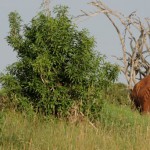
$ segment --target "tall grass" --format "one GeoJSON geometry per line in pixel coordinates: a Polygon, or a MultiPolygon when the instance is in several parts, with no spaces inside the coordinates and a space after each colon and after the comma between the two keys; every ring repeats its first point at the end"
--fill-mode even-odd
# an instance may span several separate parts
{"type": "Polygon", "coordinates": [[[150,147],[150,126],[149,122],[150,120],[148,116],[140,116],[137,112],[133,112],[128,108],[123,107],[119,109],[117,105],[105,104],[102,110],[101,116],[100,120],[96,124],[97,130],[90,125],[86,120],[78,124],[73,124],[63,121],[52,118],[44,118],[38,115],[28,116],[18,113],[14,111],[5,112],[1,112],[0,117],[0,125],[1,129],[0,138],[0,150],[109,150],[122,150],[126,149],[143,150],[148,150],[150,147]]]}

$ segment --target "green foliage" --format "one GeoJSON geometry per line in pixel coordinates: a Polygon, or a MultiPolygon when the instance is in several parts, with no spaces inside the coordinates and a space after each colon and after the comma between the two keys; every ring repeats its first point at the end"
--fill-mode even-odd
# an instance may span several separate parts
{"type": "Polygon", "coordinates": [[[10,27],[10,32],[7,38],[8,43],[17,53],[18,61],[7,68],[7,74],[1,75],[0,79],[3,89],[5,89],[8,96],[16,104],[17,108],[23,109],[25,107],[30,107],[45,114],[52,114],[58,116],[66,116],[73,105],[77,104],[80,110],[86,115],[88,115],[100,110],[101,96],[101,91],[107,87],[113,82],[115,81],[118,75],[118,67],[105,61],[105,57],[95,51],[94,52],[95,43],[94,38],[89,35],[88,31],[84,29],[78,32],[76,25],[73,24],[71,19],[68,15],[68,8],[59,6],[54,11],[56,17],[49,16],[45,16],[42,12],[32,19],[30,24],[21,26],[21,18],[18,13],[14,12],[10,13],[9,17],[10,27]]]}
{"type": "Polygon", "coordinates": [[[108,101],[111,103],[119,105],[124,105],[124,106],[126,105],[131,106],[131,102],[128,95],[129,95],[129,93],[128,89],[126,85],[122,83],[116,83],[114,84],[113,84],[106,89],[104,91],[103,95],[104,95],[103,97],[108,101]]]}

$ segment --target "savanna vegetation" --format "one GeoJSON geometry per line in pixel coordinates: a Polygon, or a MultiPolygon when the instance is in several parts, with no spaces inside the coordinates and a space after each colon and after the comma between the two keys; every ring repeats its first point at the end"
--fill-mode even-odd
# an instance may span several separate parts
{"type": "Polygon", "coordinates": [[[119,107],[113,104],[105,104],[101,113],[101,117],[99,121],[95,124],[96,128],[93,128],[86,119],[83,121],[76,124],[74,123],[67,122],[63,120],[59,120],[50,116],[49,117],[45,117],[36,114],[31,116],[11,110],[0,113],[0,125],[1,129],[0,138],[0,149],[4,150],[8,149],[15,150],[21,149],[28,150],[46,150],[50,149],[71,150],[77,149],[82,150],[104,150],[111,149],[109,150],[119,149],[123,149],[148,150],[150,146],[149,139],[150,141],[150,133],[149,126],[150,118],[147,116],[142,116],[137,112],[132,112],[127,106],[119,107]]]}
{"type": "Polygon", "coordinates": [[[79,31],[77,26],[72,22],[72,18],[68,14],[68,7],[57,6],[54,10],[54,15],[45,15],[42,11],[35,16],[28,25],[23,25],[20,15],[16,12],[11,12],[9,16],[10,27],[10,31],[7,37],[7,42],[13,49],[17,53],[18,61],[7,67],[7,72],[0,75],[0,82],[2,86],[0,93],[0,146],[1,150],[10,149],[14,150],[23,149],[32,150],[65,149],[69,150],[78,149],[84,150],[98,149],[102,150],[113,149],[148,149],[150,145],[149,116],[141,116],[138,112],[131,110],[131,103],[128,97],[128,92],[126,86],[121,83],[116,83],[119,72],[118,66],[107,62],[104,56],[96,50],[96,42],[86,29],[79,31]]]}
{"type": "Polygon", "coordinates": [[[88,31],[84,29],[80,31],[77,30],[77,26],[72,23],[71,17],[69,17],[67,7],[60,7],[62,6],[54,8],[54,17],[44,15],[42,12],[32,19],[30,24],[22,26],[21,23],[21,18],[17,12],[13,12],[9,14],[10,30],[9,34],[7,37],[7,42],[17,53],[18,61],[7,68],[7,73],[1,75],[0,79],[2,86],[3,93],[7,96],[15,109],[23,111],[33,111],[42,113],[44,115],[53,115],[57,117],[67,117],[71,115],[72,109],[76,109],[77,113],[82,113],[86,116],[92,117],[90,118],[94,120],[101,109],[102,101],[101,92],[106,89],[117,79],[118,73],[118,67],[107,62],[106,61],[103,55],[94,50],[95,44],[94,38],[89,35],[88,31]]]}

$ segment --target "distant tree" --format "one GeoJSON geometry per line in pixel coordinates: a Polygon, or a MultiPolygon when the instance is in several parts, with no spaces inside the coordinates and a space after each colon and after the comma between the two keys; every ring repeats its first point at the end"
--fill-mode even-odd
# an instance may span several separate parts
{"type": "Polygon", "coordinates": [[[78,111],[82,111],[86,116],[89,112],[94,111],[94,107],[96,106],[100,108],[99,102],[100,98],[99,92],[115,81],[118,75],[118,67],[105,61],[105,57],[95,51],[94,52],[95,43],[94,38],[89,36],[88,31],[84,29],[78,32],[76,25],[73,24],[71,19],[68,15],[68,11],[67,7],[58,6],[54,10],[54,18],[50,15],[46,15],[42,12],[32,19],[30,24],[21,26],[21,18],[17,12],[12,12],[9,14],[10,30],[8,38],[7,36],[7,41],[17,54],[19,61],[11,65],[7,69],[7,73],[1,75],[0,80],[3,88],[6,92],[12,102],[14,102],[17,107],[22,109],[29,104],[36,110],[46,114],[52,114],[58,116],[64,116],[68,115],[73,107],[78,105],[78,111]]]}

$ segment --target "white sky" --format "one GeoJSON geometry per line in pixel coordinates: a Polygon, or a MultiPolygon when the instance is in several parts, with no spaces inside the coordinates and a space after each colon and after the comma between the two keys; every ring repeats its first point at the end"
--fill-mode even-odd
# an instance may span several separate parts
{"type": "MultiPolygon", "coordinates": [[[[29,23],[29,22],[40,10],[42,0],[1,0],[0,3],[0,57],[0,72],[4,71],[5,67],[12,63],[16,61],[16,56],[11,47],[9,47],[5,39],[6,36],[8,35],[9,29],[8,15],[11,11],[15,11],[16,10],[21,16],[24,23],[29,23]]],[[[96,40],[97,44],[97,48],[96,49],[107,56],[109,61],[114,62],[115,62],[115,58],[110,57],[113,55],[121,55],[121,48],[119,40],[117,35],[114,29],[110,23],[104,16],[100,15],[81,22],[78,22],[77,24],[80,30],[82,28],[86,28],[89,30],[90,34],[94,36],[96,40]]],[[[110,0],[105,0],[105,2],[109,7],[113,9],[121,12],[126,15],[136,10],[138,15],[141,17],[150,17],[150,0],[110,0]]],[[[76,16],[81,14],[81,9],[87,11],[92,11],[94,7],[90,7],[87,3],[91,1],[92,0],[51,0],[51,8],[57,4],[60,4],[69,6],[70,10],[70,15],[76,16]]],[[[124,81],[124,76],[120,76],[119,79],[120,81],[124,81]]]]}

